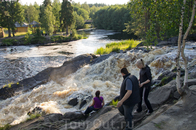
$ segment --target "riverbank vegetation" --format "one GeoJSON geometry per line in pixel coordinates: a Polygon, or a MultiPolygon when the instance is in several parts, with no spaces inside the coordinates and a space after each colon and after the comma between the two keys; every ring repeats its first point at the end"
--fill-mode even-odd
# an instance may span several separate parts
{"type": "Polygon", "coordinates": [[[117,52],[117,53],[121,51],[119,50],[129,50],[136,47],[140,42],[141,41],[130,40],[126,40],[124,41],[116,42],[108,43],[105,48],[102,47],[96,50],[95,54],[100,54],[100,55],[104,54],[108,54],[112,52],[117,52]]]}

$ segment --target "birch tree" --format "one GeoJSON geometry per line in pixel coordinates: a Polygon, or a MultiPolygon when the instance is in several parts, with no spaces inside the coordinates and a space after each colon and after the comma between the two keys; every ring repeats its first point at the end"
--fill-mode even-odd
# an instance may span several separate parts
{"type": "Polygon", "coordinates": [[[184,14],[186,2],[186,0],[184,0],[183,3],[183,5],[181,11],[181,22],[179,28],[178,46],[178,51],[176,60],[177,72],[177,76],[176,81],[177,85],[177,89],[180,95],[182,95],[182,96],[188,93],[189,91],[187,82],[188,80],[188,62],[186,57],[185,56],[184,51],[185,47],[186,39],[189,33],[192,26],[195,15],[195,12],[196,0],[194,0],[192,12],[191,19],[189,23],[189,25],[183,37],[183,42],[182,39],[183,28],[184,14]],[[184,62],[185,71],[184,82],[182,87],[180,81],[181,67],[179,62],[180,60],[180,54],[184,62]]]}

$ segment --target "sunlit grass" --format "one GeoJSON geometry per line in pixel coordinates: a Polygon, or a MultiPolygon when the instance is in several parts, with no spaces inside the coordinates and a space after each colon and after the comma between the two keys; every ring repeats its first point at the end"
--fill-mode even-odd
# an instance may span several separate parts
{"type": "MultiPolygon", "coordinates": [[[[16,31],[15,36],[24,36],[28,33],[26,32],[17,32],[16,31]]],[[[8,37],[8,34],[6,32],[4,37],[8,37]]],[[[32,34],[32,31],[30,31],[30,34],[32,34]]],[[[11,35],[12,35],[12,34],[11,33],[11,35]]]]}
{"type": "Polygon", "coordinates": [[[95,53],[96,54],[101,54],[99,55],[104,54],[108,54],[112,52],[119,52],[121,50],[131,50],[131,49],[136,47],[141,41],[130,40],[127,40],[119,42],[115,42],[107,44],[106,43],[106,47],[104,48],[102,47],[98,49],[97,50],[95,53]]]}

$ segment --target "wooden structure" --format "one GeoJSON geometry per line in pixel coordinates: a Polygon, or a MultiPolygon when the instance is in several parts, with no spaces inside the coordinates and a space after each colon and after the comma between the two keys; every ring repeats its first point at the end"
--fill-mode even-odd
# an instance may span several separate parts
{"type": "Polygon", "coordinates": [[[17,22],[15,24],[16,30],[17,28],[16,32],[28,32],[28,23],[22,23],[22,25],[17,22]]]}
{"type": "Polygon", "coordinates": [[[39,29],[40,27],[40,23],[35,21],[31,22],[29,25],[32,29],[34,33],[38,27],[39,29]]]}

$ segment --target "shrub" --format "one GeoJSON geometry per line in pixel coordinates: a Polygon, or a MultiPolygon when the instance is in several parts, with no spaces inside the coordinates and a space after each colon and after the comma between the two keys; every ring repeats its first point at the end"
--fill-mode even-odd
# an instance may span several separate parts
{"type": "Polygon", "coordinates": [[[15,45],[16,45],[18,41],[15,39],[5,39],[1,42],[4,43],[2,45],[10,46],[15,45]]]}
{"type": "Polygon", "coordinates": [[[119,101],[117,99],[116,101],[112,100],[113,101],[109,104],[116,107],[117,107],[117,105],[119,101]]]}

